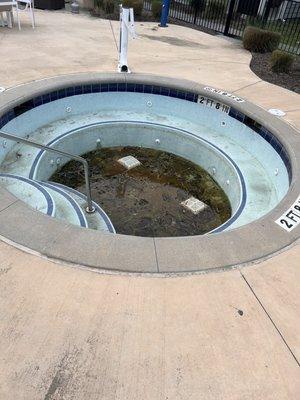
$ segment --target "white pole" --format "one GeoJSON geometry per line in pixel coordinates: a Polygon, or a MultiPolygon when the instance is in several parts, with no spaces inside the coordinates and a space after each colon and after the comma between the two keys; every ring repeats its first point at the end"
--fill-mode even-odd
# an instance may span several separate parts
{"type": "Polygon", "coordinates": [[[124,8],[120,4],[120,34],[119,53],[119,57],[118,72],[130,72],[128,65],[128,61],[127,57],[128,51],[128,39],[129,33],[133,39],[137,37],[135,32],[134,19],[134,15],[133,8],[124,8]]]}
{"type": "Polygon", "coordinates": [[[128,63],[127,59],[128,45],[128,33],[129,13],[129,9],[127,8],[121,8],[121,18],[120,35],[120,39],[119,60],[119,68],[118,68],[120,72],[128,72],[128,63]]]}

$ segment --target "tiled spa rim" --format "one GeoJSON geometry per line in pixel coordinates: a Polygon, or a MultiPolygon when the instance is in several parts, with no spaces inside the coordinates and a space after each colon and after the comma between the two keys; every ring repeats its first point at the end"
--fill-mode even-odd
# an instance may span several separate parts
{"type": "Polygon", "coordinates": [[[104,208],[94,219],[78,213],[86,200],[65,187],[59,189],[67,193],[79,207],[71,210],[66,218],[63,207],[68,203],[47,181],[54,172],[68,161],[46,152],[33,150],[0,138],[1,172],[30,179],[48,189],[58,205],[56,219],[36,212],[8,193],[6,189],[1,189],[1,235],[13,242],[53,258],[101,269],[137,272],[178,272],[207,270],[231,267],[269,256],[294,242],[299,234],[297,207],[299,192],[297,192],[299,143],[296,131],[279,119],[241,98],[217,89],[189,82],[144,75],[94,74],[82,74],[58,77],[13,88],[0,95],[0,125],[2,130],[80,155],[101,147],[120,146],[140,146],[167,151],[191,161],[208,171],[228,196],[233,211],[230,219],[208,235],[179,238],[144,238],[115,234],[104,208]],[[26,229],[28,236],[21,235],[21,231],[26,229]]]}

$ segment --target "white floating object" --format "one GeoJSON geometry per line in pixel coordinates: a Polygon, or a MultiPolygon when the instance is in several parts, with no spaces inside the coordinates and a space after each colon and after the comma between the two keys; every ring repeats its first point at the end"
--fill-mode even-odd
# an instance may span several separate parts
{"type": "Polygon", "coordinates": [[[6,89],[5,88],[0,86],[0,93],[5,91],[6,89]]]}
{"type": "Polygon", "coordinates": [[[273,115],[280,117],[282,117],[286,115],[287,114],[283,111],[279,109],[269,109],[268,112],[273,115]]]}
{"type": "Polygon", "coordinates": [[[182,202],[181,203],[182,206],[196,215],[208,207],[207,204],[204,203],[196,198],[192,197],[190,197],[190,198],[182,202]]]}
{"type": "Polygon", "coordinates": [[[158,146],[160,144],[160,140],[157,138],[155,141],[155,142],[158,146]]]}
{"type": "Polygon", "coordinates": [[[138,166],[141,165],[141,162],[134,157],[132,156],[127,156],[118,160],[118,164],[119,163],[123,166],[128,170],[129,170],[138,166]]]}
{"type": "Polygon", "coordinates": [[[147,105],[148,107],[152,107],[152,101],[148,100],[150,101],[147,101],[147,105]]]}
{"type": "Polygon", "coordinates": [[[71,107],[67,106],[69,107],[66,107],[66,112],[70,113],[72,111],[71,107]]]}

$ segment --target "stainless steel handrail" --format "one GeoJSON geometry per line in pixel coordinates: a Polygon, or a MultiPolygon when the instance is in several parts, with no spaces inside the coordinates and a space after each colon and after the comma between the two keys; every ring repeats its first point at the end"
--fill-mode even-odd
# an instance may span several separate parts
{"type": "Polygon", "coordinates": [[[36,142],[32,140],[26,139],[0,130],[0,137],[10,140],[26,144],[26,145],[41,149],[42,150],[52,152],[58,154],[62,156],[76,160],[82,163],[84,168],[86,189],[87,202],[86,213],[95,213],[95,208],[92,202],[90,182],[89,173],[89,166],[87,161],[83,158],[79,156],[75,155],[41,144],[36,142]]]}

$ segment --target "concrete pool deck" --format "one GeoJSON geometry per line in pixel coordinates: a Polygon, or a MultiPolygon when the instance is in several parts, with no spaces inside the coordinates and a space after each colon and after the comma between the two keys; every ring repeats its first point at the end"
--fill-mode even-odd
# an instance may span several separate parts
{"type": "MultiPolygon", "coordinates": [[[[300,246],[295,246],[265,262],[238,270],[207,275],[166,278],[97,274],[89,271],[56,264],[14,248],[2,242],[0,246],[0,291],[1,317],[0,399],[201,399],[295,399],[300,392],[299,375],[299,305],[300,246]]],[[[285,119],[299,129],[300,123],[300,103],[298,95],[261,81],[249,69],[250,54],[241,49],[240,42],[212,36],[178,26],[157,31],[154,23],[137,23],[137,29],[141,36],[139,40],[130,43],[130,66],[134,72],[142,72],[189,79],[234,92],[265,108],[280,108],[288,112],[285,119]]],[[[84,15],[77,16],[62,12],[37,12],[37,28],[35,32],[23,22],[23,31],[0,29],[0,58],[7,61],[0,65],[1,86],[9,87],[32,80],[67,73],[94,71],[110,72],[116,69],[117,53],[109,21],[98,20],[84,15]]],[[[116,35],[118,23],[112,23],[116,35]]]]}

